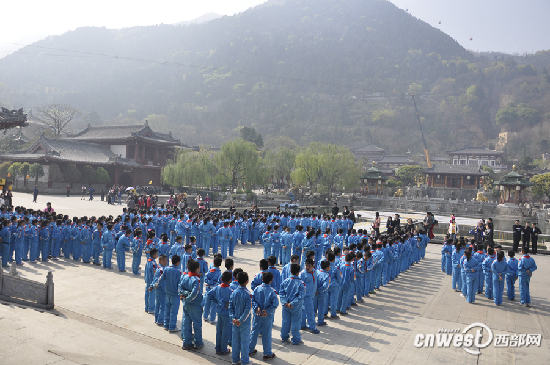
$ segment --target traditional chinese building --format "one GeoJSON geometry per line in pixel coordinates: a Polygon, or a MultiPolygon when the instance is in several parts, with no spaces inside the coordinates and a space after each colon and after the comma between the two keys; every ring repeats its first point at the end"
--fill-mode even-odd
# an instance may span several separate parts
{"type": "Polygon", "coordinates": [[[23,113],[23,109],[15,110],[10,110],[6,108],[2,107],[0,110],[0,130],[4,130],[16,127],[25,126],[27,121],[27,115],[23,113]]]}
{"type": "Polygon", "coordinates": [[[376,168],[376,164],[374,161],[372,167],[367,170],[365,174],[361,177],[361,181],[362,187],[361,189],[362,195],[383,195],[383,187],[386,182],[389,178],[382,173],[382,171],[376,168]]]}
{"type": "Polygon", "coordinates": [[[487,171],[482,170],[480,165],[433,165],[432,168],[426,168],[422,170],[426,175],[427,181],[427,185],[431,187],[464,189],[479,189],[481,180],[482,177],[490,175],[487,171]]]}
{"type": "Polygon", "coordinates": [[[385,155],[385,150],[374,145],[370,143],[366,145],[358,148],[351,149],[351,151],[357,159],[365,159],[369,161],[377,161],[385,155]]]}
{"type": "Polygon", "coordinates": [[[499,181],[494,182],[494,185],[499,187],[501,194],[500,203],[515,203],[517,204],[523,202],[526,190],[534,184],[524,178],[525,176],[515,171],[517,166],[513,165],[513,170],[507,174],[499,181]]]}
{"type": "Polygon", "coordinates": [[[449,157],[449,161],[452,161],[452,165],[469,165],[488,166],[494,169],[498,169],[501,168],[500,160],[504,152],[502,151],[491,150],[485,147],[469,147],[467,146],[461,149],[453,151],[446,151],[446,153],[449,157]]]}
{"type": "Polygon", "coordinates": [[[144,125],[135,125],[88,127],[80,132],[65,138],[55,139],[42,136],[27,150],[0,155],[0,160],[19,162],[39,163],[43,165],[45,174],[41,181],[48,181],[51,187],[51,179],[48,175],[49,164],[58,163],[61,169],[68,164],[83,165],[89,165],[93,167],[103,167],[108,171],[112,183],[127,186],[139,186],[148,185],[150,181],[154,185],[161,185],[161,170],[167,159],[173,158],[175,151],[175,147],[181,143],[172,137],[171,133],[167,134],[153,132],[146,122],[144,125]]]}

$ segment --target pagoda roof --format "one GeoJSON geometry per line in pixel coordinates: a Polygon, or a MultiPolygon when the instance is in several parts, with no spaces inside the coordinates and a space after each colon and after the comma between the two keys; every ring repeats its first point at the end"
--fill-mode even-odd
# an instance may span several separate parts
{"type": "Polygon", "coordinates": [[[101,126],[94,126],[88,125],[88,127],[82,131],[67,137],[69,139],[76,141],[103,142],[112,142],[139,138],[151,142],[172,145],[179,145],[180,141],[172,137],[171,132],[165,133],[154,132],[146,122],[145,124],[135,125],[123,125],[101,126]]]}
{"type": "Polygon", "coordinates": [[[16,110],[10,110],[6,108],[2,107],[0,110],[0,129],[8,129],[20,126],[27,126],[27,115],[23,113],[23,108],[16,110]]]}
{"type": "Polygon", "coordinates": [[[384,175],[381,170],[377,169],[374,163],[373,162],[373,166],[367,170],[365,174],[360,178],[365,179],[372,179],[385,180],[389,179],[389,177],[384,175]]]}
{"type": "Polygon", "coordinates": [[[484,146],[478,147],[466,146],[458,150],[450,151],[446,151],[447,154],[470,154],[489,155],[487,154],[494,155],[501,155],[505,152],[501,151],[491,150],[484,146]]]}
{"type": "Polygon", "coordinates": [[[457,175],[483,176],[488,176],[489,172],[482,170],[479,165],[448,165],[443,164],[439,165],[432,165],[432,168],[426,168],[422,171],[427,174],[457,175]]]}
{"type": "Polygon", "coordinates": [[[494,185],[511,186],[530,186],[534,185],[534,184],[526,179],[525,180],[525,176],[515,171],[515,166],[514,166],[512,171],[511,171],[503,177],[500,181],[494,182],[494,185]]]}
{"type": "Polygon", "coordinates": [[[391,156],[385,155],[377,161],[377,163],[382,164],[396,164],[400,163],[405,164],[415,164],[417,163],[408,156],[391,156]]]}
{"type": "Polygon", "coordinates": [[[21,161],[30,162],[44,161],[61,162],[80,164],[100,165],[119,164],[134,167],[141,167],[135,161],[121,158],[112,152],[108,146],[91,143],[74,141],[66,139],[56,139],[45,137],[43,134],[29,149],[12,153],[0,155],[1,160],[21,161]]]}

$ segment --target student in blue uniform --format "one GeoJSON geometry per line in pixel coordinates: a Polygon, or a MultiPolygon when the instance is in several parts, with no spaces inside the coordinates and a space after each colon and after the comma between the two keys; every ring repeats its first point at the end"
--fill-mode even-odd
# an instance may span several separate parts
{"type": "Polygon", "coordinates": [[[452,289],[458,292],[462,287],[462,280],[460,264],[460,259],[464,254],[464,249],[462,243],[458,241],[456,241],[451,258],[453,268],[452,275],[452,289]]]}
{"type": "MultiPolygon", "coordinates": [[[[345,262],[340,268],[342,276],[341,286],[340,293],[341,301],[339,298],[340,308],[340,315],[348,315],[347,311],[351,296],[352,295],[351,290],[354,278],[354,270],[353,263],[354,255],[348,252],[345,256],[345,262]]],[[[343,251],[346,252],[346,250],[343,251]]]]}
{"type": "Polygon", "coordinates": [[[230,222],[226,221],[223,223],[223,227],[218,230],[217,235],[219,236],[219,240],[221,245],[221,251],[222,257],[223,259],[227,258],[228,254],[228,251],[230,243],[233,238],[233,234],[230,228],[229,227],[229,223],[230,222]]]}
{"type": "Polygon", "coordinates": [[[330,265],[329,273],[330,279],[330,284],[327,292],[328,294],[325,307],[325,314],[329,315],[328,314],[328,310],[330,306],[330,318],[335,320],[341,318],[337,315],[338,305],[338,298],[340,289],[340,285],[341,277],[340,269],[336,263],[335,256],[334,252],[330,251],[326,253],[326,259],[330,265]]]}
{"type": "Polygon", "coordinates": [[[300,327],[302,320],[302,311],[303,301],[305,294],[305,287],[303,281],[298,277],[301,267],[297,264],[291,264],[290,270],[291,272],[291,276],[282,282],[279,295],[281,304],[283,307],[281,333],[281,338],[284,343],[289,341],[290,334],[292,334],[292,344],[297,345],[303,344],[301,338],[300,327]]]}
{"type": "Polygon", "coordinates": [[[260,273],[256,274],[251,283],[251,290],[254,291],[256,287],[262,284],[263,280],[263,273],[269,270],[269,262],[265,259],[261,259],[259,262],[260,273]]]}
{"type": "Polygon", "coordinates": [[[221,275],[222,283],[214,288],[213,290],[209,291],[207,295],[211,303],[215,305],[218,317],[216,325],[216,339],[215,350],[217,355],[225,355],[229,354],[228,343],[230,343],[232,326],[230,321],[229,312],[229,301],[233,291],[230,287],[233,277],[231,272],[227,271],[221,275]]]}
{"type": "Polygon", "coordinates": [[[309,329],[311,333],[318,334],[320,331],[316,327],[314,311],[313,300],[316,292],[318,279],[317,274],[314,269],[314,263],[313,259],[307,258],[305,264],[305,268],[300,274],[300,279],[305,283],[306,291],[303,302],[302,325],[302,329],[309,329]],[[308,325],[306,328],[306,320],[308,325]]]}
{"type": "Polygon", "coordinates": [[[263,233],[262,238],[262,243],[264,248],[263,251],[263,258],[266,259],[271,255],[272,243],[272,235],[271,228],[270,226],[266,226],[266,231],[263,233]]]}
{"type": "Polygon", "coordinates": [[[238,276],[239,287],[231,294],[229,305],[229,313],[232,324],[232,364],[238,364],[245,365],[249,364],[250,333],[251,327],[251,294],[246,287],[249,280],[247,272],[241,272],[238,276]]]}
{"type": "Polygon", "coordinates": [[[503,251],[499,251],[496,258],[492,264],[492,279],[493,281],[492,286],[494,301],[495,305],[499,306],[502,305],[502,300],[504,288],[504,283],[506,279],[506,275],[509,271],[507,262],[506,262],[503,251]]]}
{"type": "Polygon", "coordinates": [[[9,226],[11,225],[11,221],[4,218],[2,218],[0,225],[0,235],[1,241],[0,243],[2,259],[2,267],[8,267],[8,261],[10,257],[9,252],[10,254],[10,245],[11,235],[9,226]]]}
{"type": "Polygon", "coordinates": [[[166,287],[165,279],[159,283],[159,279],[163,274],[168,262],[166,254],[159,257],[159,264],[156,270],[150,289],[154,289],[155,301],[155,309],[154,313],[155,317],[155,324],[160,326],[164,326],[165,320],[165,316],[169,316],[165,311],[166,287]]]}
{"type": "MultiPolygon", "coordinates": [[[[108,269],[112,269],[111,262],[113,250],[115,246],[115,233],[113,230],[113,226],[111,222],[107,226],[107,230],[103,234],[101,238],[101,245],[103,249],[103,267],[108,269]]],[[[152,275],[151,278],[152,280],[152,275]]]]}
{"type": "Polygon", "coordinates": [[[188,261],[187,268],[188,272],[183,274],[178,287],[181,301],[183,301],[183,309],[181,335],[183,342],[183,350],[189,350],[193,349],[198,350],[204,347],[202,336],[202,322],[201,320],[203,295],[200,292],[200,266],[197,261],[192,259],[188,261]]]}
{"type": "Polygon", "coordinates": [[[117,265],[119,270],[119,272],[126,272],[125,265],[125,249],[130,247],[131,245],[129,239],[130,236],[132,232],[129,228],[125,231],[125,235],[121,236],[118,240],[116,246],[117,261],[117,265]]]}
{"type": "Polygon", "coordinates": [[[164,268],[162,273],[154,285],[165,285],[165,296],[164,319],[164,323],[158,323],[159,326],[163,324],[165,330],[172,332],[177,332],[176,324],[180,301],[179,290],[179,282],[181,277],[180,264],[180,257],[177,255],[173,255],[171,261],[171,265],[164,268]]]}
{"type": "Polygon", "coordinates": [[[155,306],[155,296],[150,289],[153,282],[155,271],[156,273],[157,265],[156,260],[158,256],[158,250],[155,248],[150,251],[150,256],[146,264],[144,272],[145,288],[145,312],[152,314],[154,314],[155,306]]]}
{"type": "Polygon", "coordinates": [[[289,277],[291,276],[290,268],[292,264],[300,264],[300,257],[297,255],[292,255],[290,258],[290,262],[286,264],[283,268],[281,272],[281,283],[289,277]]]}
{"type": "Polygon", "coordinates": [[[507,292],[507,296],[509,300],[515,300],[515,283],[518,278],[518,265],[519,261],[515,257],[515,252],[511,249],[508,253],[509,258],[507,261],[509,271],[506,275],[507,292]]]}
{"type": "Polygon", "coordinates": [[[268,260],[269,266],[267,270],[273,274],[273,281],[271,284],[271,286],[275,291],[277,294],[279,291],[281,282],[281,275],[279,271],[275,266],[277,261],[277,257],[273,256],[269,256],[267,260],[268,260]]]}
{"type": "Polygon", "coordinates": [[[529,286],[532,274],[537,268],[535,261],[529,254],[529,249],[527,246],[523,246],[521,252],[522,252],[522,256],[518,264],[518,269],[519,285],[521,305],[524,305],[529,308],[531,303],[529,286]]]}
{"type": "Polygon", "coordinates": [[[212,305],[212,301],[210,299],[209,292],[217,287],[219,283],[222,273],[220,267],[222,263],[222,257],[216,257],[213,261],[213,268],[209,270],[205,277],[206,290],[206,294],[204,297],[204,304],[203,318],[205,322],[215,324],[216,322],[216,306],[212,305]]]}
{"type": "Polygon", "coordinates": [[[279,305],[279,300],[275,291],[271,285],[273,281],[273,275],[270,271],[263,274],[263,284],[257,287],[252,294],[252,306],[253,316],[252,329],[249,348],[249,355],[253,355],[258,352],[255,348],[259,334],[262,334],[263,356],[264,361],[275,358],[275,355],[272,351],[272,330],[275,310],[279,305]]]}
{"type": "Polygon", "coordinates": [[[292,235],[290,232],[290,227],[286,226],[283,229],[284,232],[281,234],[282,256],[282,264],[283,266],[287,265],[290,261],[292,248],[292,235]]]}
{"type": "Polygon", "coordinates": [[[493,299],[493,290],[492,286],[493,282],[493,278],[492,265],[496,258],[494,252],[494,248],[488,247],[488,256],[484,260],[482,264],[483,274],[484,272],[485,288],[485,296],[489,299],[493,299]]]}
{"type": "Polygon", "coordinates": [[[481,269],[481,263],[471,256],[471,251],[467,250],[465,254],[466,259],[464,260],[463,265],[464,269],[466,273],[467,287],[467,303],[474,303],[476,294],[478,289],[479,272],[481,269]]]}
{"type": "MultiPolygon", "coordinates": [[[[200,248],[198,249],[197,250],[197,261],[199,262],[200,268],[200,287],[201,295],[204,291],[205,275],[207,274],[209,270],[207,261],[204,259],[205,251],[204,249],[200,248]]],[[[193,235],[191,238],[194,239],[193,235]]]]}
{"type": "Polygon", "coordinates": [[[316,287],[316,291],[314,299],[314,310],[316,314],[317,318],[317,326],[323,326],[327,324],[324,320],[325,311],[326,305],[328,298],[328,292],[330,285],[331,280],[330,277],[330,262],[326,260],[320,262],[320,269],[316,271],[317,276],[316,287]]]}
{"type": "Polygon", "coordinates": [[[132,241],[131,249],[132,253],[132,273],[135,275],[142,275],[139,271],[143,252],[143,241],[141,235],[141,228],[136,228],[134,232],[134,237],[132,241]]]}

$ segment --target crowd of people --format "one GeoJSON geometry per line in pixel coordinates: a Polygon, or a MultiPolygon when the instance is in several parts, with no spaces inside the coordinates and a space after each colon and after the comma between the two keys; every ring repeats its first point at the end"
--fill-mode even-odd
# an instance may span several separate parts
{"type": "Polygon", "coordinates": [[[296,345],[302,344],[300,329],[316,334],[320,332],[317,327],[327,325],[326,320],[336,320],[395,279],[403,272],[423,258],[429,238],[424,232],[417,232],[411,224],[402,229],[398,223],[390,234],[381,235],[375,230],[356,230],[349,214],[342,216],[255,210],[242,212],[195,209],[180,210],[176,207],[152,206],[126,209],[117,217],[70,217],[57,214],[50,205],[40,212],[22,207],[0,207],[0,229],[2,265],[15,261],[17,265],[64,258],[114,269],[111,260],[115,251],[118,271],[126,272],[126,251],[131,251],[131,271],[135,276],[145,274],[145,311],[154,315],[156,324],[171,332],[180,332],[185,350],[200,350],[203,346],[202,323],[216,323],[216,352],[221,355],[229,354],[228,345],[233,346],[232,363],[248,364],[250,356],[255,355],[258,336],[262,336],[263,360],[275,358],[271,348],[274,313],[281,305],[283,320],[280,333],[281,340],[296,345]],[[245,245],[262,244],[264,256],[259,262],[259,272],[253,276],[236,267],[232,257],[238,243],[245,245]],[[176,328],[180,302],[182,307],[182,329],[176,328]],[[145,268],[141,269],[142,258],[146,260],[145,268]]]}

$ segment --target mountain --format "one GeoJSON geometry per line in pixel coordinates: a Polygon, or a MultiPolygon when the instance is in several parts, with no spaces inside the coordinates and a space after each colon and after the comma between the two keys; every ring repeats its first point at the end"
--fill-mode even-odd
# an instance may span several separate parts
{"type": "Polygon", "coordinates": [[[210,12],[194,19],[189,21],[184,21],[173,24],[176,25],[184,25],[201,24],[221,17],[222,15],[217,14],[212,12],[210,12]]]}
{"type": "Polygon", "coordinates": [[[0,103],[29,108],[45,103],[68,103],[87,113],[98,114],[105,123],[119,123],[147,119],[152,127],[169,131],[186,143],[217,145],[237,135],[236,127],[252,126],[267,139],[279,135],[289,136],[302,145],[314,140],[354,145],[370,140],[393,152],[420,151],[420,140],[409,91],[419,95],[418,104],[431,150],[439,152],[464,143],[482,143],[495,138],[500,128],[495,122],[496,112],[506,105],[500,95],[514,78],[537,78],[541,71],[517,64],[513,59],[493,60],[483,55],[474,56],[449,36],[384,0],[272,0],[234,16],[225,16],[204,23],[185,26],[163,25],[117,29],[87,27],[42,40],[0,60],[0,103]]]}

